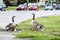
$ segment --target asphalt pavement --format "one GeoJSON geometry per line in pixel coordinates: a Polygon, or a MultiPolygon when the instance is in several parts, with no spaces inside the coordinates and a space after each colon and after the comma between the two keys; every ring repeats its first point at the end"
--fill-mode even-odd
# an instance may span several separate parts
{"type": "Polygon", "coordinates": [[[11,19],[12,21],[12,16],[16,16],[15,19],[15,23],[17,24],[22,22],[23,21],[30,19],[32,19],[32,13],[35,13],[36,17],[40,17],[47,16],[56,15],[60,15],[60,11],[59,10],[57,11],[46,11],[42,10],[44,11],[5,11],[1,12],[0,10],[0,28],[5,28],[6,25],[12,22],[11,19]]]}

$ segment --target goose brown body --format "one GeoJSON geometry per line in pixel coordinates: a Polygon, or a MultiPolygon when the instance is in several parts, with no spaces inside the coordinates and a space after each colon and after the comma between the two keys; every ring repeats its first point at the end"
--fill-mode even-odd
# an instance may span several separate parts
{"type": "Polygon", "coordinates": [[[10,31],[14,31],[16,27],[16,24],[14,22],[14,17],[16,16],[13,16],[12,19],[12,23],[10,23],[5,27],[9,29],[6,30],[10,31]]]}
{"type": "Polygon", "coordinates": [[[43,25],[38,23],[34,21],[35,19],[35,13],[31,14],[33,15],[32,24],[32,25],[34,28],[33,29],[37,31],[41,29],[43,29],[44,26],[43,25]]]}

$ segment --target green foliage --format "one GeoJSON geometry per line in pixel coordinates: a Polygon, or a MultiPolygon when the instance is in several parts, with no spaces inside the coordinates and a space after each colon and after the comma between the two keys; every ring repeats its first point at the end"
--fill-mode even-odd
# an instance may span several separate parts
{"type": "Polygon", "coordinates": [[[30,28],[34,26],[31,26],[31,20],[28,20],[21,23],[19,25],[17,28],[22,28],[23,30],[20,32],[16,35],[16,37],[21,38],[32,38],[32,40],[60,40],[60,24],[59,26],[60,22],[60,16],[51,16],[47,17],[37,18],[36,19],[35,21],[45,26],[44,27],[43,29],[45,30],[41,31],[39,31],[35,32],[37,31],[32,31],[28,29],[26,28],[30,28]],[[25,30],[23,29],[27,29],[28,30],[25,30]]]}
{"type": "Polygon", "coordinates": [[[44,10],[45,7],[43,6],[39,6],[38,9],[40,10],[44,10]]]}
{"type": "MultiPolygon", "coordinates": [[[[4,0],[4,3],[7,5],[6,3],[9,3],[8,7],[9,6],[16,6],[20,4],[27,3],[27,0],[17,0],[17,2],[14,0],[4,0]]],[[[35,0],[29,0],[30,3],[34,3],[38,1],[35,0]]]]}

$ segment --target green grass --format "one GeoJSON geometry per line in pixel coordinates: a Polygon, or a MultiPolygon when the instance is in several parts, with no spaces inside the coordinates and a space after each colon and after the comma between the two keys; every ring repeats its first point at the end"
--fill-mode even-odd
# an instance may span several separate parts
{"type": "Polygon", "coordinates": [[[60,16],[50,16],[48,17],[36,18],[36,20],[35,21],[43,25],[44,25],[44,31],[40,31],[36,32],[37,31],[31,31],[27,29],[32,27],[34,26],[31,26],[31,19],[30,19],[19,24],[17,28],[21,28],[23,30],[17,34],[16,37],[21,38],[32,38],[32,40],[60,40],[60,16]]]}
{"type": "MultiPolygon", "coordinates": [[[[16,10],[17,7],[15,6],[8,6],[8,8],[6,8],[7,11],[16,10]]],[[[44,10],[44,7],[40,6],[39,9],[40,10],[44,10]]]]}
{"type": "Polygon", "coordinates": [[[3,28],[0,28],[0,31],[3,31],[3,28]]]}
{"type": "Polygon", "coordinates": [[[17,7],[15,6],[8,6],[9,7],[5,9],[8,11],[13,10],[16,10],[17,7]]]}
{"type": "Polygon", "coordinates": [[[44,10],[45,7],[41,6],[40,5],[39,10],[44,10]]]}

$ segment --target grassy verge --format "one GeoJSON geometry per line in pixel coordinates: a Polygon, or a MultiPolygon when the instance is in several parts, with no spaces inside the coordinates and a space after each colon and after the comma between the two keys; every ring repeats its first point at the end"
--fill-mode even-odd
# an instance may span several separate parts
{"type": "Polygon", "coordinates": [[[36,18],[35,22],[36,21],[39,23],[44,25],[44,31],[40,31],[36,32],[35,31],[31,31],[28,29],[26,28],[31,28],[32,27],[31,24],[31,20],[28,20],[21,23],[19,25],[17,28],[21,28],[23,30],[17,34],[16,37],[21,38],[32,38],[32,40],[60,40],[60,16],[50,16],[48,17],[40,18],[36,18]]]}
{"type": "Polygon", "coordinates": [[[9,7],[5,9],[8,11],[13,10],[16,10],[17,7],[15,6],[8,6],[9,7]]]}
{"type": "Polygon", "coordinates": [[[0,27],[0,31],[3,31],[2,27],[1,29],[0,27]]]}
{"type": "Polygon", "coordinates": [[[45,7],[41,6],[40,5],[39,10],[44,10],[45,7]]]}
{"type": "MultiPolygon", "coordinates": [[[[15,6],[8,6],[8,8],[6,8],[7,11],[16,10],[17,7],[15,6]]],[[[41,10],[44,10],[44,7],[41,6],[37,9],[41,10]]]]}

